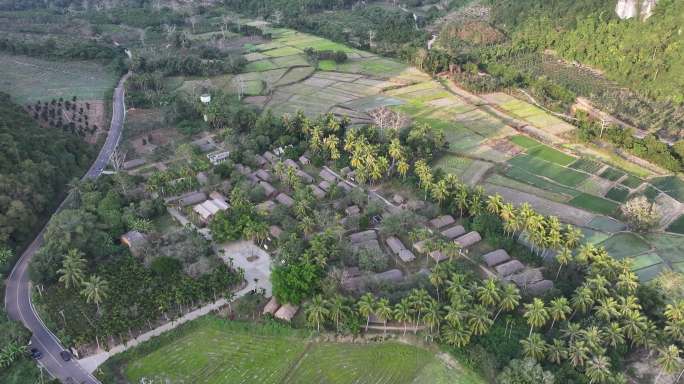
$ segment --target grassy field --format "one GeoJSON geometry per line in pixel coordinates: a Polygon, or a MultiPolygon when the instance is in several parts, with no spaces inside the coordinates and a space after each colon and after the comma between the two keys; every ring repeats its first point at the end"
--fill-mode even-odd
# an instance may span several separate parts
{"type": "Polygon", "coordinates": [[[586,179],[588,175],[579,172],[572,169],[563,167],[557,164],[542,160],[542,159],[528,155],[522,155],[514,158],[509,161],[510,165],[521,168],[531,173],[545,177],[566,186],[573,187],[577,185],[586,179]]]}
{"type": "Polygon", "coordinates": [[[109,72],[100,63],[89,61],[74,61],[68,62],[50,61],[29,57],[0,54],[0,89],[8,93],[19,103],[26,103],[38,100],[48,100],[61,97],[66,99],[75,96],[82,100],[104,100],[108,91],[115,86],[117,78],[115,74],[109,72]]]}
{"type": "Polygon", "coordinates": [[[618,204],[609,200],[589,194],[583,193],[569,201],[569,204],[578,208],[585,209],[589,211],[607,215],[611,215],[615,213],[618,208],[618,204]]]}
{"type": "Polygon", "coordinates": [[[663,177],[652,180],[652,184],[659,189],[672,197],[680,202],[684,202],[684,183],[681,179],[676,176],[666,176],[668,177],[663,177]]]}
{"type": "MultiPolygon", "coordinates": [[[[441,383],[472,384],[485,382],[476,375],[464,369],[448,366],[432,352],[418,347],[394,342],[363,344],[316,342],[308,338],[304,332],[273,324],[260,325],[236,322],[208,316],[114,358],[105,365],[105,375],[119,376],[115,379],[136,383],[148,380],[159,382],[188,383],[373,383],[441,383]]],[[[110,376],[103,378],[114,379],[110,376]]]]}

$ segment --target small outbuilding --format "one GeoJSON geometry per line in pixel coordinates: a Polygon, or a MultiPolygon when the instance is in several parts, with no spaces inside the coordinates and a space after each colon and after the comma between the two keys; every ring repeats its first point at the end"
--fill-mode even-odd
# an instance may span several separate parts
{"type": "Polygon", "coordinates": [[[507,252],[503,249],[499,249],[488,253],[482,256],[483,260],[487,266],[491,268],[501,264],[510,260],[511,258],[507,252]]]}
{"type": "Polygon", "coordinates": [[[331,183],[335,182],[337,179],[337,177],[332,173],[326,169],[322,169],[319,173],[319,175],[322,179],[327,181],[331,183]]]}
{"type": "Polygon", "coordinates": [[[263,155],[264,158],[272,164],[275,164],[277,161],[278,163],[279,158],[271,152],[270,151],[266,151],[263,155]]]}
{"type": "Polygon", "coordinates": [[[268,314],[273,315],[277,312],[276,311],[280,308],[280,305],[275,297],[272,297],[265,306],[262,313],[264,315],[268,314]]]}
{"type": "Polygon", "coordinates": [[[284,193],[280,193],[275,198],[277,202],[288,207],[292,207],[294,205],[295,201],[288,195],[284,193]]]}
{"type": "Polygon", "coordinates": [[[265,194],[267,198],[270,198],[275,195],[278,191],[269,183],[265,181],[259,181],[258,185],[263,189],[265,194]]]}
{"type": "Polygon", "coordinates": [[[455,219],[450,215],[443,215],[435,218],[429,221],[429,225],[433,228],[436,229],[440,229],[453,224],[455,223],[455,219]]]}
{"type": "Polygon", "coordinates": [[[269,163],[269,162],[264,156],[257,154],[255,156],[255,163],[260,167],[264,167],[268,165],[269,163]]]}
{"type": "Polygon", "coordinates": [[[309,186],[310,188],[312,193],[315,197],[316,198],[320,200],[326,197],[326,192],[317,186],[315,185],[311,185],[309,186]]]}
{"type": "Polygon", "coordinates": [[[182,207],[198,204],[206,200],[208,198],[204,192],[192,192],[183,196],[178,200],[178,204],[182,207]]]}
{"type": "Polygon", "coordinates": [[[417,242],[413,244],[413,249],[417,252],[421,254],[423,254],[427,252],[427,248],[428,242],[430,240],[425,239],[427,240],[422,240],[417,242]]]}
{"type": "Polygon", "coordinates": [[[515,259],[499,265],[495,267],[497,274],[502,277],[506,277],[512,275],[521,271],[525,268],[523,264],[519,261],[515,259]]]}
{"type": "Polygon", "coordinates": [[[448,259],[448,258],[443,252],[439,250],[436,250],[429,253],[429,256],[438,263],[448,259]]]}
{"type": "Polygon", "coordinates": [[[275,312],[274,316],[279,319],[285,321],[290,322],[297,312],[299,308],[299,307],[288,303],[283,305],[275,312]]]}
{"type": "Polygon", "coordinates": [[[460,225],[457,225],[450,228],[446,229],[441,232],[441,235],[451,240],[455,239],[465,234],[466,232],[464,227],[460,225]]]}
{"type": "Polygon", "coordinates": [[[349,235],[350,242],[353,243],[358,243],[374,239],[377,239],[377,233],[373,230],[368,230],[360,232],[359,232],[349,235]]]}
{"type": "Polygon", "coordinates": [[[298,170],[300,169],[299,165],[294,161],[291,159],[287,159],[283,162],[286,167],[290,167],[298,170]]]}
{"type": "Polygon", "coordinates": [[[479,233],[476,231],[472,231],[456,239],[455,242],[460,245],[461,248],[464,249],[468,248],[473,245],[481,241],[481,237],[479,233]]]}
{"type": "Polygon", "coordinates": [[[256,171],[255,174],[258,178],[264,181],[270,182],[272,178],[272,175],[267,171],[263,169],[260,169],[256,171]]]}
{"type": "Polygon", "coordinates": [[[552,281],[548,280],[541,280],[541,281],[528,285],[526,291],[529,295],[536,296],[540,296],[544,294],[549,290],[553,289],[554,285],[552,281]]]}
{"type": "Polygon", "coordinates": [[[132,230],[122,235],[120,239],[122,244],[126,245],[134,256],[138,256],[147,243],[147,239],[144,234],[136,230],[132,230]]]}
{"type": "Polygon", "coordinates": [[[297,170],[296,173],[296,174],[304,183],[309,184],[313,183],[315,179],[312,176],[305,172],[301,170],[297,170]]]}
{"type": "Polygon", "coordinates": [[[303,165],[307,165],[310,164],[310,160],[305,156],[304,157],[303,155],[298,158],[299,163],[303,165]]]}
{"type": "Polygon", "coordinates": [[[358,216],[360,213],[361,212],[359,207],[355,205],[354,205],[347,207],[345,210],[345,214],[348,216],[358,216]]]}

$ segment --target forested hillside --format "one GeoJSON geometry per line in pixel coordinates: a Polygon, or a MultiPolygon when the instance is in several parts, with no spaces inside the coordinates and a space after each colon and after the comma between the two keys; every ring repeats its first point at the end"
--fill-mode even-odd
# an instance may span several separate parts
{"type": "Polygon", "coordinates": [[[655,98],[684,102],[684,38],[682,30],[684,23],[684,2],[675,0],[663,0],[658,3],[654,15],[644,22],[638,19],[620,20],[614,14],[615,1],[611,0],[557,0],[553,1],[535,0],[491,0],[494,24],[507,30],[512,36],[515,49],[522,50],[552,48],[565,59],[576,60],[604,71],[607,76],[621,84],[655,98]]]}
{"type": "Polygon", "coordinates": [[[55,129],[51,130],[39,127],[22,108],[11,101],[9,95],[0,92],[0,244],[6,243],[11,247],[22,244],[32,236],[41,219],[49,213],[57,204],[61,195],[72,178],[79,176],[87,168],[94,150],[79,138],[55,129]]]}

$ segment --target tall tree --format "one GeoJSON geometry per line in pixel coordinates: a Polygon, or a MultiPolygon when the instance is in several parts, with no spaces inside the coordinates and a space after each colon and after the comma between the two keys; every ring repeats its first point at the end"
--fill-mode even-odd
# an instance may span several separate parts
{"type": "Polygon", "coordinates": [[[81,293],[86,299],[87,303],[95,303],[97,308],[97,312],[100,313],[100,305],[103,300],[108,296],[108,292],[109,288],[107,281],[100,277],[96,275],[91,275],[87,281],[83,281],[83,288],[81,293]]]}
{"type": "Polygon", "coordinates": [[[86,262],[83,258],[83,253],[78,250],[71,248],[68,252],[63,261],[62,268],[57,271],[61,276],[59,278],[59,282],[63,283],[66,288],[72,286],[76,287],[80,285],[84,278],[84,273],[86,262]]]}

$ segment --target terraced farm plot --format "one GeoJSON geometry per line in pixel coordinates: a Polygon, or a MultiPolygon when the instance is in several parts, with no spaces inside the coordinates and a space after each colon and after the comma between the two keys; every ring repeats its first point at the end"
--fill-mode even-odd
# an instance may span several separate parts
{"type": "Polygon", "coordinates": [[[431,352],[421,348],[399,343],[351,344],[342,343],[312,342],[305,337],[303,332],[285,328],[244,323],[236,323],[210,316],[196,321],[176,334],[166,334],[155,344],[146,344],[127,352],[108,364],[112,371],[123,372],[128,382],[137,383],[143,378],[161,382],[186,383],[327,383],[331,384],[380,383],[410,384],[416,382],[425,382],[426,375],[432,375],[430,383],[484,383],[479,377],[464,369],[448,367],[431,352]]]}
{"type": "Polygon", "coordinates": [[[565,201],[580,195],[582,193],[575,190],[552,182],[540,177],[533,173],[527,171],[523,168],[519,167],[512,167],[506,172],[506,176],[510,178],[530,185],[541,189],[566,196],[565,201]]]}
{"type": "Polygon", "coordinates": [[[22,104],[39,100],[43,101],[61,97],[69,99],[75,96],[81,100],[104,100],[107,96],[107,92],[115,86],[118,77],[99,63],[92,61],[50,61],[30,57],[0,54],[0,88],[11,95],[13,99],[22,104]]]}
{"type": "Polygon", "coordinates": [[[521,135],[516,135],[509,138],[510,141],[526,149],[531,149],[540,145],[542,145],[541,143],[527,136],[521,135]]]}
{"type": "Polygon", "coordinates": [[[644,253],[650,250],[651,246],[645,241],[638,236],[632,233],[619,233],[599,244],[605,247],[609,254],[616,259],[621,259],[626,257],[630,257],[644,253]]]}
{"type": "Polygon", "coordinates": [[[657,264],[662,264],[663,260],[655,253],[646,253],[633,258],[633,262],[632,269],[637,270],[653,266],[657,264]]]}
{"type": "Polygon", "coordinates": [[[571,168],[580,170],[584,171],[588,173],[595,174],[605,166],[598,162],[584,158],[581,158],[569,165],[571,168]]]}
{"type": "Polygon", "coordinates": [[[262,51],[262,55],[263,54],[270,57],[281,57],[285,56],[298,55],[303,53],[304,52],[300,50],[292,47],[281,47],[283,48],[278,48],[270,50],[264,51],[262,51]]]}
{"type": "Polygon", "coordinates": [[[619,186],[616,186],[610,190],[606,195],[606,197],[612,200],[623,203],[626,201],[630,193],[631,192],[627,189],[619,186]]]}
{"type": "Polygon", "coordinates": [[[612,201],[599,197],[585,193],[583,193],[569,201],[569,204],[578,208],[586,209],[586,210],[597,213],[606,215],[610,215],[614,214],[617,210],[619,206],[618,204],[612,201]]]}
{"type": "Polygon", "coordinates": [[[682,215],[676,219],[668,226],[667,231],[682,234],[684,234],[684,215],[682,215]]]}
{"type": "Polygon", "coordinates": [[[523,169],[530,173],[545,177],[566,186],[573,187],[585,180],[589,176],[585,174],[572,169],[563,167],[557,164],[553,163],[528,155],[521,155],[509,160],[509,164],[523,169]]]}
{"type": "Polygon", "coordinates": [[[535,157],[554,163],[565,166],[569,165],[575,161],[576,159],[573,157],[555,149],[544,145],[539,146],[535,147],[528,150],[528,154],[535,157]]]}
{"type": "Polygon", "coordinates": [[[621,181],[621,185],[623,185],[629,188],[634,189],[638,188],[644,181],[641,179],[633,175],[629,174],[626,178],[621,181]]]}
{"type": "Polygon", "coordinates": [[[486,183],[514,189],[523,192],[528,193],[553,201],[561,203],[567,202],[571,197],[564,194],[555,192],[537,187],[529,183],[523,182],[504,176],[498,174],[494,174],[485,179],[486,183]]]}
{"type": "Polygon", "coordinates": [[[678,201],[684,203],[684,183],[681,179],[676,176],[665,176],[667,177],[662,177],[651,180],[651,184],[657,188],[664,192],[678,201]]]}
{"type": "Polygon", "coordinates": [[[498,107],[514,116],[527,121],[533,125],[543,130],[552,134],[559,135],[572,131],[576,128],[557,117],[531,104],[508,95],[504,94],[495,94],[486,98],[498,104],[498,107]]]}
{"type": "Polygon", "coordinates": [[[622,171],[610,167],[608,168],[602,172],[600,176],[608,180],[612,181],[616,181],[626,175],[626,173],[622,171]]]}

